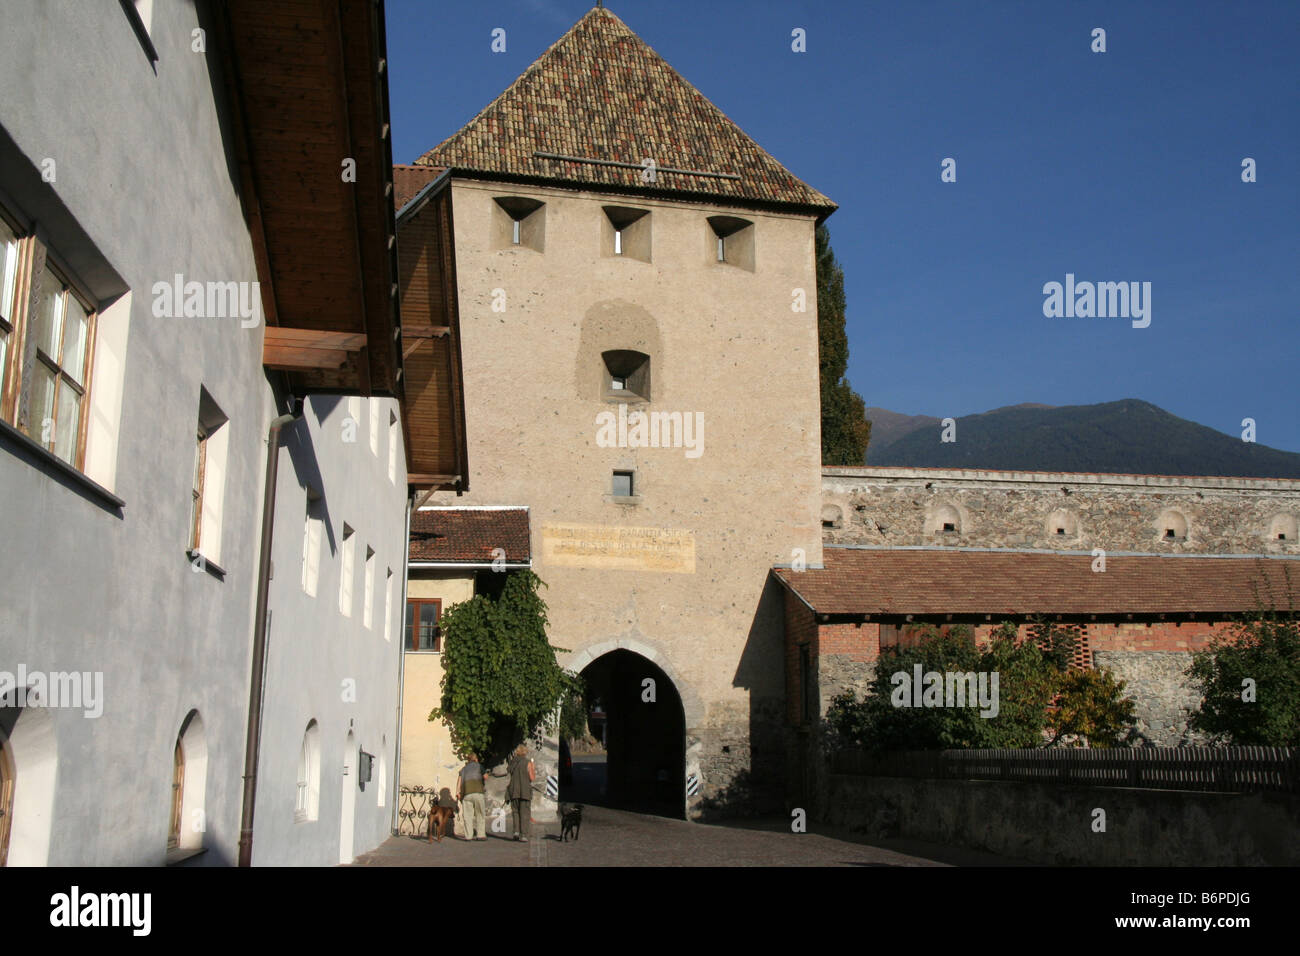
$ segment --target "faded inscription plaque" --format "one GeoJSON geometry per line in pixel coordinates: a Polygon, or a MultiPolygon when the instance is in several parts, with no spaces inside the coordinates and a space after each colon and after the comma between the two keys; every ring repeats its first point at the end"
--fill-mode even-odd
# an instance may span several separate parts
{"type": "Polygon", "coordinates": [[[658,528],[604,526],[596,525],[544,524],[542,530],[542,556],[543,564],[576,567],[622,570],[646,570],[673,573],[695,573],[695,545],[693,532],[658,528]]]}

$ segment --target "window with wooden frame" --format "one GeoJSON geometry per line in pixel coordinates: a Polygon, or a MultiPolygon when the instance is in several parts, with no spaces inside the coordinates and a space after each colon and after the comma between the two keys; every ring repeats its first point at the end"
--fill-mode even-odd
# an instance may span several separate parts
{"type": "Polygon", "coordinates": [[[178,736],[174,751],[174,758],[171,817],[167,845],[167,849],[173,849],[179,846],[184,786],[185,758],[183,745],[181,740],[178,736]]]}
{"type": "Polygon", "coordinates": [[[405,649],[411,651],[426,651],[441,652],[441,635],[438,622],[441,615],[442,599],[409,599],[406,612],[406,638],[405,649]]]}
{"type": "Polygon", "coordinates": [[[0,212],[0,415],[50,452],[78,470],[84,470],[89,397],[97,313],[88,296],[74,286],[39,236],[23,231],[16,221],[0,212]]]}
{"type": "Polygon", "coordinates": [[[8,393],[10,344],[15,341],[16,312],[19,304],[18,286],[21,242],[18,231],[0,214],[0,409],[6,408],[8,393]]]}
{"type": "Polygon", "coordinates": [[[8,741],[0,731],[0,867],[7,865],[7,855],[11,831],[14,780],[14,774],[8,741]]]}
{"type": "Polygon", "coordinates": [[[201,542],[204,479],[208,434],[201,426],[197,431],[197,446],[192,487],[192,513],[190,525],[190,538],[189,551],[194,552],[199,551],[201,542]]]}

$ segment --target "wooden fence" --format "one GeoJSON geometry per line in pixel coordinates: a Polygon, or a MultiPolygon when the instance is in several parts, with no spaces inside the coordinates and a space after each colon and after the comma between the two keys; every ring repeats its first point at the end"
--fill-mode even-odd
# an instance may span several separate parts
{"type": "Polygon", "coordinates": [[[1267,790],[1300,793],[1300,749],[1256,746],[1216,747],[1065,749],[1003,749],[891,752],[874,753],[849,749],[833,755],[832,773],[856,775],[1035,782],[1091,786],[1229,792],[1267,790]]]}

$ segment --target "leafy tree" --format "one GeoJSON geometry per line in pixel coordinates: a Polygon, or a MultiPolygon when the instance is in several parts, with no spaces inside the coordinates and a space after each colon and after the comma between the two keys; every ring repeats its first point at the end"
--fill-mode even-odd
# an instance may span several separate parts
{"type": "Polygon", "coordinates": [[[1031,623],[1028,640],[1020,640],[1015,623],[1002,623],[982,650],[976,647],[970,626],[957,624],[942,631],[930,625],[923,626],[917,644],[883,649],[869,693],[860,700],[850,690],[834,698],[826,716],[832,748],[858,744],[876,750],[1027,748],[1044,745],[1045,730],[1052,745],[1068,736],[1083,737],[1101,747],[1117,744],[1133,722],[1133,700],[1121,698],[1123,686],[1107,671],[1071,669],[1071,659],[1079,640],[1078,627],[1039,620],[1031,623]],[[998,674],[998,714],[984,718],[979,707],[895,707],[892,698],[894,673],[912,674],[917,663],[923,672],[998,674]]]}
{"type": "Polygon", "coordinates": [[[1300,747],[1300,623],[1295,610],[1290,577],[1284,567],[1288,610],[1278,611],[1271,600],[1266,607],[1257,595],[1257,610],[1214,637],[1205,650],[1195,653],[1187,674],[1203,695],[1202,703],[1189,719],[1189,726],[1222,744],[1300,747]]]}
{"type": "Polygon", "coordinates": [[[833,465],[863,465],[870,437],[871,423],[865,419],[865,403],[844,378],[847,369],[849,352],[846,324],[846,305],[843,273],[830,246],[829,234],[824,226],[818,226],[815,235],[821,417],[822,463],[833,465]]]}
{"type": "Polygon", "coordinates": [[[558,649],[547,642],[547,608],[537,589],[545,584],[530,570],[509,573],[499,596],[495,599],[483,594],[448,608],[441,618],[444,641],[441,704],[430,713],[429,720],[444,719],[450,727],[453,746],[462,758],[473,751],[491,765],[524,738],[555,730],[562,700],[582,693],[581,678],[562,670],[554,656],[558,649]]]}
{"type": "Polygon", "coordinates": [[[588,707],[584,693],[570,692],[564,698],[561,711],[560,726],[560,733],[563,738],[570,740],[582,739],[588,735],[589,730],[588,707]]]}
{"type": "Polygon", "coordinates": [[[869,693],[860,700],[850,691],[835,697],[826,715],[833,746],[852,743],[880,750],[913,750],[963,748],[1004,748],[1031,747],[1040,744],[1053,689],[1054,669],[1033,641],[1016,641],[1015,625],[1003,625],[983,651],[976,647],[970,626],[957,624],[943,631],[927,625],[918,644],[883,649],[869,693]],[[892,675],[902,671],[910,678],[917,663],[923,672],[999,673],[998,715],[982,718],[979,707],[894,707],[892,675]]]}
{"type": "Polygon", "coordinates": [[[1060,672],[1057,703],[1050,721],[1054,734],[1048,746],[1054,746],[1071,735],[1091,747],[1106,748],[1122,745],[1135,721],[1135,702],[1122,696],[1124,682],[1118,681],[1108,669],[1080,669],[1060,672]]]}

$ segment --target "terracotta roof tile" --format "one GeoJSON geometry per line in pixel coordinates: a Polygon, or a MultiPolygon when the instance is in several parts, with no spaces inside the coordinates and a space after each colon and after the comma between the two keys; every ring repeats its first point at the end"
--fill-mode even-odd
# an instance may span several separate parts
{"type": "Polygon", "coordinates": [[[448,166],[460,171],[551,179],[566,183],[618,187],[618,192],[680,192],[726,199],[797,206],[827,215],[836,204],[789,172],[680,75],[609,10],[595,7],[545,52],[522,75],[462,129],[419,158],[416,163],[448,166]],[[535,157],[537,151],[568,156],[639,164],[649,156],[661,168],[737,174],[739,180],[660,172],[655,186],[641,183],[641,169],[628,169],[535,157]]]}
{"type": "Polygon", "coordinates": [[[503,549],[506,561],[512,564],[531,561],[528,509],[522,508],[447,508],[423,509],[413,512],[411,518],[409,556],[411,562],[461,562],[482,563],[491,562],[496,556],[495,549],[503,549]]]}
{"type": "Polygon", "coordinates": [[[393,166],[394,210],[399,211],[426,185],[438,177],[446,168],[427,165],[395,165],[393,166]]]}
{"type": "Polygon", "coordinates": [[[1109,555],[1104,573],[1093,572],[1091,554],[1053,554],[998,551],[869,550],[826,547],[824,551],[824,569],[797,571],[779,568],[774,573],[820,614],[924,615],[933,614],[1146,614],[1162,612],[1231,612],[1251,610],[1257,605],[1251,582],[1258,583],[1266,604],[1268,595],[1265,576],[1275,590],[1283,583],[1283,564],[1300,574],[1300,561],[1277,559],[1109,555]]]}

